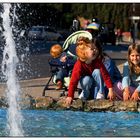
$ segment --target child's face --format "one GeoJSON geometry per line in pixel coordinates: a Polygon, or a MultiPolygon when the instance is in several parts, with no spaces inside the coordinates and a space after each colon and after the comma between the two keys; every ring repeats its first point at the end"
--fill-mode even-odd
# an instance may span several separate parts
{"type": "Polygon", "coordinates": [[[86,54],[87,58],[91,60],[92,58],[92,60],[96,59],[96,58],[98,54],[98,49],[94,46],[90,47],[89,46],[86,50],[86,54]]]}
{"type": "Polygon", "coordinates": [[[137,51],[133,50],[130,55],[130,61],[135,65],[139,65],[140,63],[140,55],[137,51]]]}

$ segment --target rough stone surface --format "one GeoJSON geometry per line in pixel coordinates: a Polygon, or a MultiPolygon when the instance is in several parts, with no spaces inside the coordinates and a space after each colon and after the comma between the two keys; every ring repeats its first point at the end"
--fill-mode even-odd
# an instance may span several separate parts
{"type": "Polygon", "coordinates": [[[110,109],[114,104],[114,103],[108,100],[89,100],[91,101],[87,101],[86,105],[86,109],[90,111],[105,111],[110,109]]]}
{"type": "Polygon", "coordinates": [[[53,98],[51,97],[39,97],[35,98],[35,104],[33,104],[33,107],[37,109],[42,108],[43,109],[47,109],[52,108],[53,104],[55,103],[53,98]]]}
{"type": "MultiPolygon", "coordinates": [[[[66,110],[83,111],[87,111],[91,112],[96,111],[96,112],[101,111],[110,111],[114,112],[121,111],[125,111],[140,112],[140,102],[126,101],[128,102],[118,101],[112,101],[112,102],[108,100],[93,100],[83,101],[79,99],[77,99],[77,93],[75,93],[75,99],[71,105],[70,107],[67,107],[65,103],[65,99],[67,94],[67,90],[65,93],[64,96],[61,97],[63,90],[56,91],[55,88],[55,86],[51,83],[49,87],[50,90],[46,90],[45,95],[46,96],[42,96],[42,93],[47,81],[48,81],[48,78],[41,78],[43,79],[38,79],[23,81],[20,82],[20,84],[22,92],[21,98],[19,102],[20,105],[22,109],[44,109],[62,110],[66,110]]],[[[7,100],[5,92],[5,88],[6,88],[5,84],[0,84],[0,107],[3,108],[7,108],[8,106],[7,100]]]]}
{"type": "MultiPolygon", "coordinates": [[[[120,111],[139,112],[140,110],[140,104],[139,102],[129,101],[123,102],[125,101],[118,101],[100,100],[91,100],[83,101],[79,99],[75,99],[72,103],[71,106],[67,107],[65,103],[65,98],[67,97],[61,97],[57,99],[57,100],[53,98],[48,96],[44,97],[38,97],[34,98],[30,96],[26,96],[23,100],[20,101],[21,108],[24,109],[45,109],[51,110],[49,109],[57,110],[68,110],[92,112],[95,111],[97,112],[102,111],[110,111],[115,112],[120,111]]],[[[9,107],[8,106],[6,99],[3,97],[1,97],[0,100],[0,107],[5,108],[9,107]]]]}
{"type": "Polygon", "coordinates": [[[126,102],[122,101],[116,101],[114,102],[115,104],[115,111],[138,111],[138,103],[133,101],[124,101],[126,102]]]}
{"type": "Polygon", "coordinates": [[[8,107],[7,100],[4,96],[1,96],[0,99],[0,107],[3,108],[7,108],[8,107]]]}

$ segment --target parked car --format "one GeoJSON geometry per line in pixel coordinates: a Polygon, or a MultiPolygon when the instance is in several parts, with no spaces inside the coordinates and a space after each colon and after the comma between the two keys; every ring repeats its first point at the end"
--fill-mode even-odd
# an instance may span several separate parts
{"type": "Polygon", "coordinates": [[[49,26],[32,26],[30,30],[29,29],[28,38],[30,39],[35,40],[39,40],[54,41],[59,41],[63,39],[62,35],[56,31],[56,30],[49,26]]]}

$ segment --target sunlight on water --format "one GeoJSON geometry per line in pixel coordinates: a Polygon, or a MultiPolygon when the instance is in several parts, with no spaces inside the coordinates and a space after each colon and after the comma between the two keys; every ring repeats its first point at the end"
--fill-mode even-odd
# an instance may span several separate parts
{"type": "Polygon", "coordinates": [[[3,32],[6,42],[4,49],[3,56],[2,67],[2,71],[5,76],[6,80],[7,90],[6,90],[8,102],[9,105],[7,117],[8,121],[7,127],[7,131],[9,131],[9,135],[12,136],[23,136],[22,123],[23,118],[22,117],[19,106],[18,105],[18,101],[20,92],[20,88],[19,83],[17,79],[16,71],[16,67],[18,62],[19,61],[17,56],[15,47],[16,45],[13,39],[12,28],[11,29],[10,11],[11,5],[7,3],[3,4],[4,11],[2,15],[4,32],[3,32]]]}
{"type": "MultiPolygon", "coordinates": [[[[43,110],[22,110],[23,118],[24,116],[25,120],[22,126],[23,126],[24,132],[24,137],[77,137],[112,137],[124,137],[139,137],[140,135],[139,130],[140,132],[140,113],[128,112],[90,112],[68,111],[63,111],[43,110]]],[[[4,131],[5,123],[6,110],[0,110],[0,136],[6,136],[4,131]]]]}

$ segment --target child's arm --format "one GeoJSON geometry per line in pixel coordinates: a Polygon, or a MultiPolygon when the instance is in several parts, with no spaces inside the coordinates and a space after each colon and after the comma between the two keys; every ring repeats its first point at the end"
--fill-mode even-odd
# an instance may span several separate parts
{"type": "Polygon", "coordinates": [[[130,80],[130,71],[129,66],[127,61],[123,66],[123,74],[122,85],[124,90],[126,88],[124,87],[129,87],[131,81],[130,80]]]}
{"type": "Polygon", "coordinates": [[[73,67],[76,61],[77,60],[73,57],[69,55],[65,52],[64,51],[60,58],[60,60],[62,63],[62,65],[66,66],[62,68],[65,68],[69,70],[72,70],[73,67]]]}
{"type": "Polygon", "coordinates": [[[136,101],[140,100],[139,94],[140,92],[136,89],[132,95],[131,98],[131,100],[136,101]]]}
{"type": "Polygon", "coordinates": [[[111,78],[106,68],[102,62],[103,61],[98,60],[100,64],[100,68],[102,76],[106,85],[109,90],[108,95],[109,100],[114,100],[115,98],[115,94],[113,90],[113,86],[111,78]]]}
{"type": "Polygon", "coordinates": [[[67,56],[65,55],[66,56],[62,56],[60,59],[61,62],[65,63],[67,60],[67,56]]]}
{"type": "Polygon", "coordinates": [[[77,60],[76,64],[75,64],[73,69],[71,78],[68,90],[68,95],[65,101],[66,105],[68,106],[72,103],[74,96],[75,89],[77,88],[78,82],[80,80],[82,72],[82,68],[80,62],[78,61],[77,60]]]}
{"type": "Polygon", "coordinates": [[[130,80],[130,73],[129,75],[130,71],[129,67],[128,62],[126,62],[123,67],[123,77],[122,81],[123,91],[123,100],[126,101],[130,99],[130,93],[129,86],[131,81],[130,80]]]}
{"type": "Polygon", "coordinates": [[[111,58],[106,57],[104,61],[103,62],[110,76],[113,83],[115,83],[115,82],[120,80],[121,82],[122,77],[120,72],[115,63],[111,58]]]}
{"type": "Polygon", "coordinates": [[[60,60],[61,62],[65,63],[67,60],[67,56],[65,52],[64,51],[61,55],[60,60]]]}
{"type": "Polygon", "coordinates": [[[68,107],[72,104],[73,98],[71,97],[67,97],[65,101],[66,106],[68,107]]]}
{"type": "Polygon", "coordinates": [[[130,92],[129,87],[125,87],[123,93],[123,100],[126,101],[130,99],[130,92]]]}
{"type": "Polygon", "coordinates": [[[138,85],[138,86],[135,90],[131,97],[131,100],[137,101],[140,100],[140,85],[138,85]]]}
{"type": "Polygon", "coordinates": [[[111,101],[115,99],[116,97],[115,92],[114,94],[113,88],[109,88],[108,97],[110,101],[111,99],[111,101]]]}

